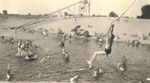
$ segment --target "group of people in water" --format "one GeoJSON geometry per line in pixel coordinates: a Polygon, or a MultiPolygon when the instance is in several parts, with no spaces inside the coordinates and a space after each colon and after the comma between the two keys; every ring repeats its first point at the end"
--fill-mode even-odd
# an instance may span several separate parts
{"type": "Polygon", "coordinates": [[[16,55],[19,56],[23,57],[27,60],[30,60],[38,58],[36,57],[38,56],[31,52],[31,50],[32,42],[29,40],[23,40],[19,39],[18,44],[18,50],[17,48],[18,51],[16,55]]]}
{"type": "MultiPolygon", "coordinates": [[[[37,55],[32,52],[31,51],[31,47],[37,48],[36,47],[33,43],[32,45],[32,42],[29,40],[25,40],[9,37],[11,38],[4,36],[0,37],[2,38],[2,43],[5,43],[10,42],[8,43],[13,44],[17,43],[17,53],[15,55],[18,57],[22,57],[26,60],[33,60],[37,59],[37,55]]],[[[12,76],[11,71],[9,66],[10,64],[10,62],[8,62],[7,70],[6,79],[8,81],[10,81],[12,76]]]]}
{"type": "MultiPolygon", "coordinates": [[[[109,27],[108,31],[105,36],[106,46],[105,44],[105,49],[101,51],[95,52],[94,53],[92,56],[93,57],[89,59],[91,60],[87,60],[88,65],[89,69],[92,69],[92,64],[96,56],[99,55],[100,56],[101,55],[105,55],[107,60],[112,51],[112,47],[113,43],[115,37],[113,33],[115,25],[116,24],[111,24],[110,29],[109,27]]],[[[62,50],[62,55],[63,55],[67,58],[65,59],[69,59],[66,57],[68,57],[68,53],[65,49],[64,47],[65,45],[64,41],[65,43],[65,37],[61,37],[63,38],[61,42],[58,44],[63,47],[62,50]]],[[[100,76],[98,75],[104,74],[104,72],[102,68],[103,67],[97,67],[94,72],[93,77],[96,78],[100,76]]],[[[118,63],[118,67],[117,67],[119,71],[125,71],[126,65],[125,56],[121,63],[118,63]]],[[[77,79],[78,77],[78,75],[74,76],[76,77],[71,78],[71,81],[73,79],[77,79]]]]}
{"type": "MultiPolygon", "coordinates": [[[[105,40],[106,42],[105,49],[101,51],[93,52],[95,53],[91,56],[93,57],[89,59],[91,60],[87,60],[88,65],[89,69],[92,69],[92,65],[94,64],[92,64],[96,56],[99,55],[99,56],[101,55],[105,55],[107,60],[112,51],[112,47],[113,43],[115,37],[113,33],[115,25],[116,24],[111,24],[111,25],[108,30],[108,31],[105,36],[106,39],[105,40]]],[[[23,40],[19,39],[18,42],[17,54],[15,55],[23,57],[27,60],[30,60],[37,59],[37,55],[36,55],[32,52],[31,51],[32,42],[29,40],[23,40]]],[[[63,34],[61,38],[62,38],[59,44],[60,47],[61,45],[62,50],[62,54],[67,62],[68,60],[69,62],[69,53],[66,49],[65,45],[65,41],[68,39],[70,42],[72,38],[72,36],[70,33],[69,35],[63,34]]],[[[94,72],[93,77],[98,77],[99,75],[104,73],[102,69],[102,67],[98,67],[94,72]]],[[[124,71],[124,66],[125,68],[124,64],[125,66],[124,61],[123,63],[119,63],[118,65],[118,69],[120,69],[120,71],[124,71]]],[[[77,74],[74,78],[74,79],[78,79],[79,77],[77,74]]],[[[47,36],[47,34],[44,30],[43,35],[46,36],[47,36]]],[[[72,78],[71,80],[73,80],[72,78]]]]}
{"type": "Polygon", "coordinates": [[[70,33],[69,35],[63,34],[61,38],[62,38],[60,42],[59,41],[59,46],[61,46],[62,50],[62,54],[66,62],[67,61],[68,63],[69,59],[69,52],[66,50],[65,45],[65,41],[68,40],[69,40],[70,44],[71,42],[72,35],[70,33]]]}

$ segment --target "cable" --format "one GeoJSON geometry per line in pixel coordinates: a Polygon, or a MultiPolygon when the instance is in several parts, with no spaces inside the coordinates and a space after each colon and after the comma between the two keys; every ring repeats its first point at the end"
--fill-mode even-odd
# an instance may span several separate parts
{"type": "Polygon", "coordinates": [[[119,21],[123,15],[125,15],[126,12],[134,5],[137,0],[134,0],[134,2],[122,13],[119,18],[111,22],[111,26],[115,21],[119,21]]]}

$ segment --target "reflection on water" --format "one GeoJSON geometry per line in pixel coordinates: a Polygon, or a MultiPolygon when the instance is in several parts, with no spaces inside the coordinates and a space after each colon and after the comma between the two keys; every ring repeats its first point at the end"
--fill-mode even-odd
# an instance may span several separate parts
{"type": "MultiPolygon", "coordinates": [[[[69,80],[69,78],[74,76],[79,73],[79,81],[84,82],[101,82],[114,83],[118,83],[137,82],[137,80],[145,80],[143,79],[149,76],[150,77],[149,73],[150,65],[150,46],[148,45],[142,45],[136,46],[128,45],[124,42],[114,42],[112,49],[112,53],[109,55],[109,59],[107,60],[106,61],[105,56],[100,55],[100,59],[95,59],[94,63],[94,67],[101,65],[106,73],[97,80],[95,80],[92,76],[93,71],[91,70],[84,71],[80,72],[68,72],[64,73],[61,71],[79,69],[83,68],[87,68],[86,60],[90,58],[92,54],[96,51],[103,50],[104,46],[100,47],[99,43],[94,40],[91,39],[83,43],[81,43],[81,39],[79,38],[74,38],[69,44],[69,41],[66,41],[66,50],[69,51],[70,56],[70,60],[67,64],[62,57],[61,52],[61,48],[57,45],[60,40],[59,38],[56,38],[56,35],[50,35],[46,38],[44,38],[40,40],[35,41],[37,45],[38,43],[41,48],[36,49],[36,50],[39,56],[37,61],[25,61],[24,59],[15,57],[14,55],[16,51],[16,47],[12,45],[5,44],[1,44],[0,49],[0,54],[1,52],[0,59],[0,81],[4,81],[5,76],[3,75],[6,73],[7,63],[10,59],[10,70],[11,68],[13,74],[13,78],[12,81],[56,81],[60,82],[69,80]],[[117,65],[121,60],[124,55],[126,57],[128,62],[127,63],[128,71],[127,71],[122,74],[116,69],[117,65]],[[48,50],[50,58],[40,63],[40,60],[47,55],[48,50]]],[[[35,40],[37,39],[33,37],[34,39],[35,40]]]]}

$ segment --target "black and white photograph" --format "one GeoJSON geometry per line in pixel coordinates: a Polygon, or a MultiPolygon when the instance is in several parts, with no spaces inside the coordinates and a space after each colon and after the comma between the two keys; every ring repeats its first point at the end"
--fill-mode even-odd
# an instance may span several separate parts
{"type": "Polygon", "coordinates": [[[0,83],[66,83],[150,83],[150,0],[0,0],[0,83]]]}

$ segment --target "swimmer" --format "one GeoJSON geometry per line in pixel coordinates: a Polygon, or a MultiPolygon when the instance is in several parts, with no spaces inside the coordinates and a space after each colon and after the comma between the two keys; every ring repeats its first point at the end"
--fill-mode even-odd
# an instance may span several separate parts
{"type": "Polygon", "coordinates": [[[103,72],[101,67],[99,68],[100,67],[96,68],[96,70],[94,72],[93,76],[94,78],[98,78],[100,75],[104,73],[105,72],[103,72]]]}
{"type": "Polygon", "coordinates": [[[59,44],[60,47],[61,45],[62,49],[65,45],[65,43],[63,39],[59,44]]]}
{"type": "Polygon", "coordinates": [[[99,46],[102,48],[104,41],[101,37],[99,40],[99,46]]]}
{"type": "Polygon", "coordinates": [[[37,59],[37,55],[28,55],[30,56],[25,56],[25,60],[36,60],[37,59]]]}
{"type": "Polygon", "coordinates": [[[118,63],[118,67],[117,67],[119,71],[123,72],[124,71],[126,70],[126,66],[127,60],[125,57],[126,56],[123,56],[122,63],[118,63]]]}
{"type": "Polygon", "coordinates": [[[118,70],[122,72],[125,71],[125,67],[123,63],[118,63],[118,70]]]}
{"type": "Polygon", "coordinates": [[[11,75],[10,70],[7,71],[6,80],[9,81],[10,81],[11,75]]]}
{"type": "Polygon", "coordinates": [[[20,39],[19,38],[18,45],[17,51],[18,50],[17,56],[22,56],[23,54],[24,43],[22,43],[24,42],[20,39]]]}
{"type": "Polygon", "coordinates": [[[66,53],[66,51],[64,47],[62,50],[62,55],[65,55],[66,53]]]}
{"type": "Polygon", "coordinates": [[[9,65],[10,62],[8,62],[8,64],[7,71],[8,69],[6,76],[6,80],[9,81],[10,81],[11,77],[11,75],[9,65]]]}
{"type": "Polygon", "coordinates": [[[24,56],[25,52],[25,42],[22,42],[20,46],[20,50],[21,52],[20,56],[24,56]]]}
{"type": "Polygon", "coordinates": [[[106,43],[105,50],[101,51],[95,52],[90,61],[88,59],[87,62],[89,64],[89,68],[90,68],[92,67],[92,63],[96,56],[96,55],[100,54],[98,55],[106,55],[106,60],[108,57],[108,56],[111,52],[111,50],[114,38],[113,29],[114,29],[114,25],[112,24],[109,29],[106,35],[106,43]]]}
{"type": "Polygon", "coordinates": [[[79,77],[78,73],[77,75],[71,78],[70,79],[70,83],[77,83],[79,78],[79,77]]]}
{"type": "Polygon", "coordinates": [[[71,33],[69,36],[69,39],[73,38],[72,37],[71,33]]]}
{"type": "Polygon", "coordinates": [[[65,48],[62,49],[62,54],[64,57],[67,62],[69,59],[69,55],[67,51],[66,52],[65,48]]]}
{"type": "Polygon", "coordinates": [[[21,40],[18,41],[18,46],[17,50],[18,50],[17,54],[18,56],[21,55],[21,47],[20,49],[21,45],[21,40]]]}
{"type": "Polygon", "coordinates": [[[10,43],[13,44],[15,43],[13,42],[15,42],[13,37],[11,38],[10,39],[10,43]]]}
{"type": "Polygon", "coordinates": [[[18,47],[20,47],[22,43],[22,40],[20,38],[18,41],[18,47]]]}
{"type": "Polygon", "coordinates": [[[29,50],[26,52],[25,59],[26,60],[36,60],[37,59],[37,55],[33,53],[29,50]]]}
{"type": "Polygon", "coordinates": [[[67,35],[65,34],[63,34],[63,40],[67,40],[67,35]]]}
{"type": "Polygon", "coordinates": [[[65,60],[68,61],[69,61],[69,55],[67,51],[65,55],[65,60]]]}
{"type": "Polygon", "coordinates": [[[48,35],[46,31],[45,29],[42,33],[44,37],[45,36],[49,36],[48,35]]]}
{"type": "Polygon", "coordinates": [[[69,43],[71,43],[72,35],[70,33],[69,38],[69,43]]]}

